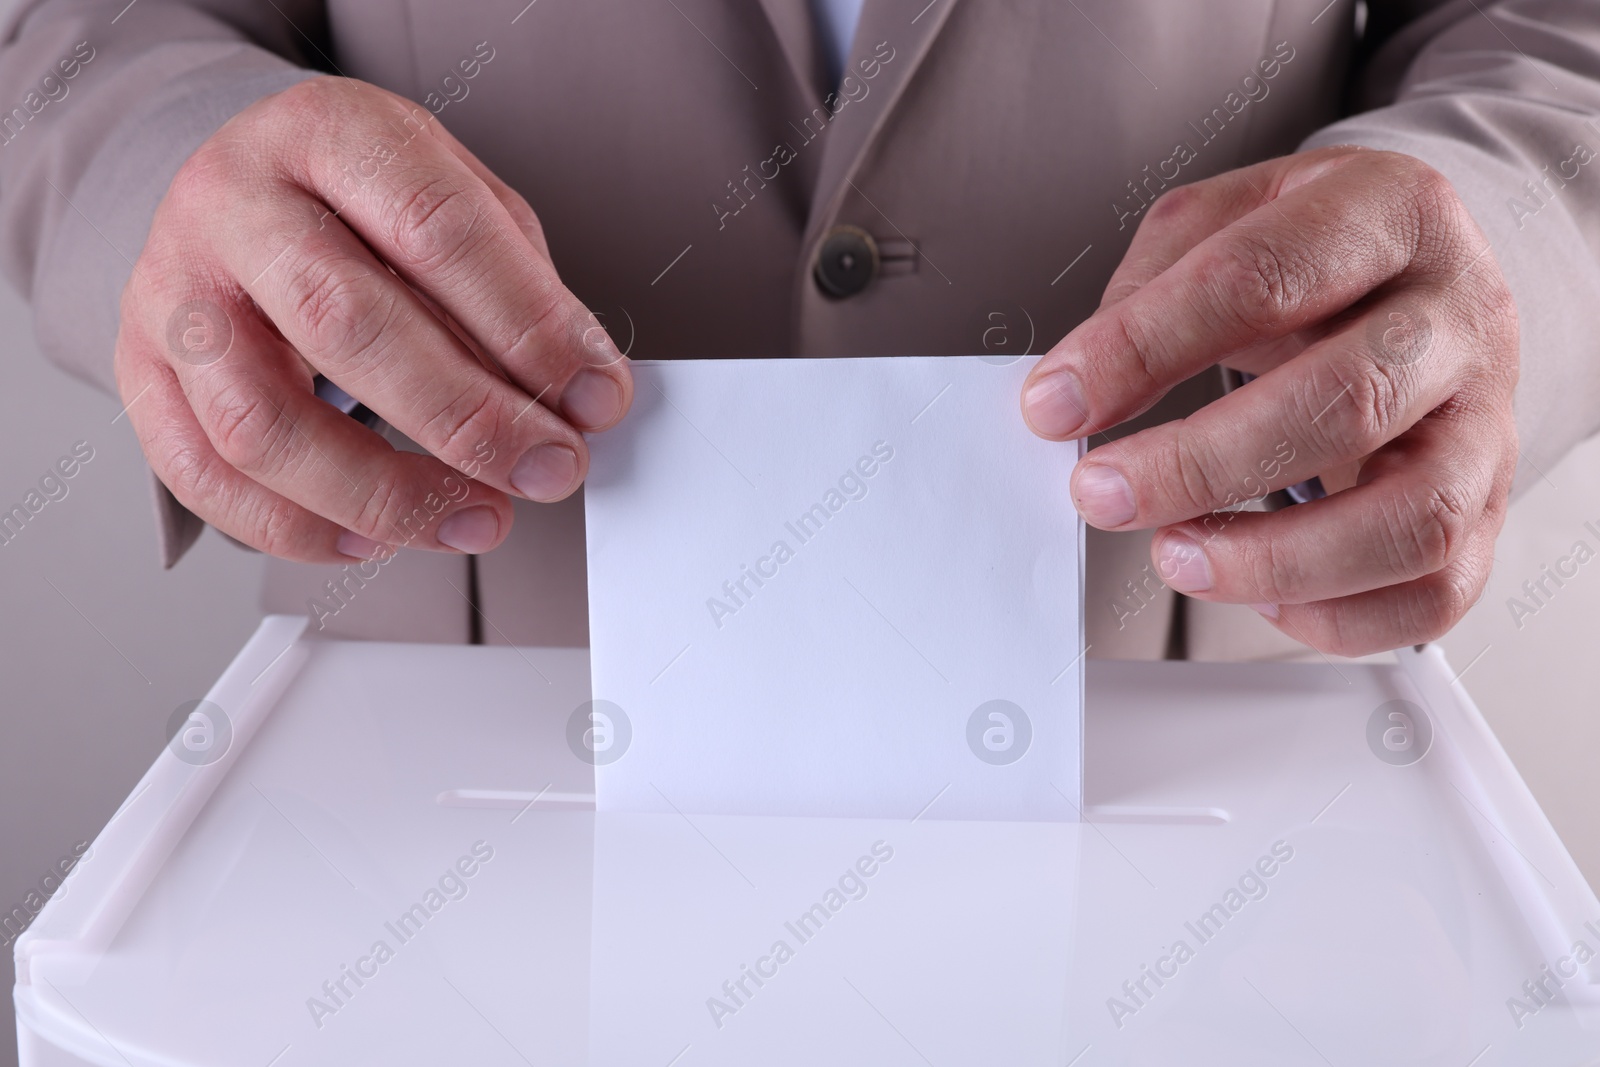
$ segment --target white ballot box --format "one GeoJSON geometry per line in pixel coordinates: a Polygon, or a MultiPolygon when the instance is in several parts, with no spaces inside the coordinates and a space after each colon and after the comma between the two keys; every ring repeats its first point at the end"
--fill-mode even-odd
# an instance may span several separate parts
{"type": "MultiPolygon", "coordinates": [[[[585,651],[350,643],[308,639],[302,618],[270,617],[196,709],[16,947],[18,1032],[22,1067],[366,1064],[767,1065],[1403,1065],[1548,1067],[1593,1063],[1600,1054],[1600,906],[1437,649],[1404,652],[1393,665],[1248,665],[1088,662],[1085,785],[1081,821],[935,819],[937,804],[869,818],[594,812],[594,748],[581,738],[590,692],[585,651]]],[[[627,745],[614,737],[606,759],[627,760],[627,745]]]]}

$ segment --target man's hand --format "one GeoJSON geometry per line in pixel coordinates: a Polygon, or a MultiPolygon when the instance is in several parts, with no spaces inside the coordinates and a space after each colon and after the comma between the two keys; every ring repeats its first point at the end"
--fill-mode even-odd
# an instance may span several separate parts
{"type": "Polygon", "coordinates": [[[166,195],[124,296],[116,359],[119,389],[150,464],[181,503],[232,537],[275,555],[308,562],[383,557],[395,546],[474,553],[497,546],[512,524],[510,493],[541,502],[564,498],[579,486],[588,463],[581,431],[603,430],[620,420],[631,401],[632,376],[598,322],[557,279],[538,221],[528,204],[444,130],[428,111],[359,81],[318,77],[261,101],[231,120],[187,161],[166,195]],[[312,393],[319,372],[431,453],[402,452],[312,393]]]}
{"type": "Polygon", "coordinates": [[[1174,589],[1205,600],[1250,604],[1287,633],[1323,651],[1355,656],[1437,638],[1477,600],[1486,583],[1518,453],[1511,403],[1519,366],[1515,307],[1486,241],[1444,177],[1409,156],[1338,146],[1274,160],[1167,192],[1150,207],[1097,312],[1044,356],[1023,390],[1023,411],[1034,432],[1051,439],[1081,438],[1139,414],[1175,384],[1217,363],[1262,376],[1192,415],[1096,448],[1073,471],[1073,497],[1087,522],[1110,531],[1157,527],[1152,549],[1158,572],[1174,589]],[[1333,492],[1325,499],[1271,513],[1230,511],[1235,506],[1320,474],[1333,492]]]}

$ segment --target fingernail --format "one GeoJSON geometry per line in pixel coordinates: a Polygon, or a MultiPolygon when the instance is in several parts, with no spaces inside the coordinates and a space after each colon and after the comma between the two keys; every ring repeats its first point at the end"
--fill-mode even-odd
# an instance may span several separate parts
{"type": "Polygon", "coordinates": [[[1073,374],[1064,370],[1049,373],[1037,379],[1026,390],[1023,397],[1024,418],[1034,431],[1043,436],[1057,438],[1069,436],[1079,428],[1087,418],[1087,407],[1081,387],[1073,374]]]}
{"type": "Polygon", "coordinates": [[[1101,464],[1085,464],[1077,475],[1074,496],[1079,511],[1088,523],[1101,528],[1115,527],[1132,520],[1137,510],[1129,483],[1118,471],[1101,464]]]}
{"type": "Polygon", "coordinates": [[[1279,609],[1276,605],[1267,603],[1250,604],[1253,609],[1266,618],[1274,621],[1278,619],[1280,614],[1279,609]]]}
{"type": "Polygon", "coordinates": [[[528,450],[515,464],[510,474],[510,480],[519,493],[535,501],[550,501],[562,498],[570,492],[578,474],[578,457],[572,449],[564,445],[553,443],[545,443],[528,450]]]}
{"type": "Polygon", "coordinates": [[[389,546],[365,537],[347,529],[337,539],[336,550],[343,555],[359,559],[371,559],[388,557],[394,550],[389,546]]]}
{"type": "Polygon", "coordinates": [[[612,377],[594,369],[582,369],[570,380],[561,396],[561,410],[579,428],[588,429],[608,425],[619,415],[623,396],[620,384],[612,377]]]}
{"type": "Polygon", "coordinates": [[[1211,588],[1213,580],[1209,563],[1202,548],[1195,539],[1186,534],[1174,532],[1164,536],[1159,547],[1158,562],[1161,577],[1171,588],[1184,593],[1204,592],[1211,588]]]}
{"type": "Polygon", "coordinates": [[[499,519],[493,510],[486,506],[472,506],[453,513],[441,522],[437,536],[440,543],[464,553],[475,554],[487,551],[496,541],[499,531],[499,519]]]}

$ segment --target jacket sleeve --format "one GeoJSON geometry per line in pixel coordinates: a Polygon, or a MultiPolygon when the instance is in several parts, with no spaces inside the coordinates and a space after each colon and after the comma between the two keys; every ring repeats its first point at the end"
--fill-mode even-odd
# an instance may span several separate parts
{"type": "Polygon", "coordinates": [[[1519,310],[1522,365],[1515,406],[1522,451],[1515,482],[1518,493],[1540,479],[1572,446],[1600,428],[1600,4],[1587,0],[1452,0],[1414,18],[1404,4],[1372,4],[1373,35],[1381,38],[1355,89],[1356,113],[1312,136],[1303,147],[1357,144],[1419,157],[1450,179],[1492,246],[1519,310]]]}
{"type": "MultiPolygon", "coordinates": [[[[144,243],[155,210],[180,165],[229,118],[253,102],[314,74],[309,63],[331,64],[323,53],[325,15],[319,0],[20,0],[0,28],[0,272],[31,304],[37,338],[43,352],[66,371],[115,395],[113,360],[121,294],[144,243]]],[[[171,566],[198,536],[203,526],[152,476],[163,564],[171,566]]]]}
{"type": "Polygon", "coordinates": [[[254,101],[310,75],[301,49],[311,50],[324,19],[320,4],[305,0],[180,2],[152,0],[21,0],[0,32],[0,273],[31,302],[39,342],[46,355],[76,376],[113,392],[112,356],[120,295],[144,242],[151,218],[172,177],[194,149],[234,114],[254,101]]]}

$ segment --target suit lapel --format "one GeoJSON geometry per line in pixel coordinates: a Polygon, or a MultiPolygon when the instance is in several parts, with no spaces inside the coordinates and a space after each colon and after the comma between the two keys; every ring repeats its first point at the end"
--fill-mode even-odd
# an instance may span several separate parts
{"type": "Polygon", "coordinates": [[[863,159],[883,129],[890,115],[958,0],[865,0],[861,18],[843,73],[868,89],[866,97],[850,101],[848,91],[838,97],[846,101],[831,121],[822,146],[823,155],[808,222],[805,249],[813,246],[826,222],[831,219],[863,159]],[[879,75],[870,81],[862,78],[861,62],[880,58],[879,75]],[[892,58],[882,63],[880,47],[892,49],[892,58]]]}
{"type": "Polygon", "coordinates": [[[760,0],[761,6],[786,58],[790,74],[799,91],[799,98],[808,103],[819,102],[830,89],[826,64],[815,20],[810,9],[810,0],[760,0]]]}

